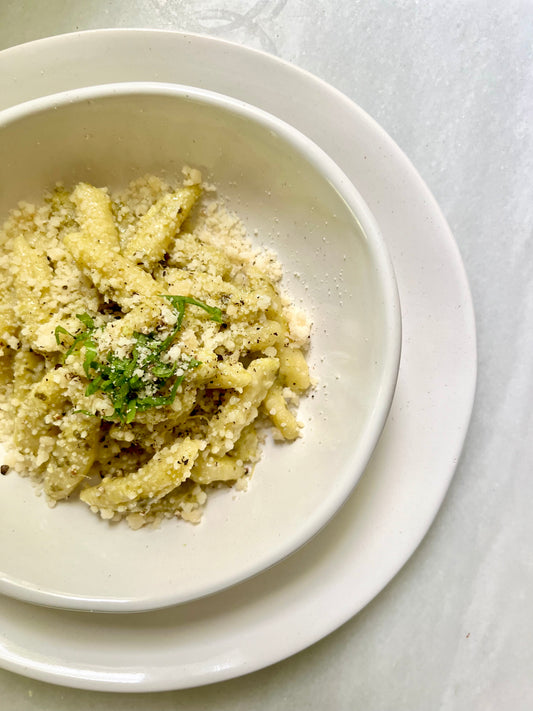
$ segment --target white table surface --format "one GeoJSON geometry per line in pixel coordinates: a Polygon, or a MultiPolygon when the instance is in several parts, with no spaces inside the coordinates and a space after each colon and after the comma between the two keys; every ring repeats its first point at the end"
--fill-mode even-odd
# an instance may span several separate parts
{"type": "Polygon", "coordinates": [[[533,448],[531,443],[533,384],[533,168],[533,0],[336,0],[77,0],[0,0],[0,49],[49,35],[101,27],[144,27],[201,32],[265,50],[307,69],[337,87],[371,114],[400,145],[425,179],[449,221],[465,263],[476,309],[479,356],[478,390],[471,426],[457,471],[444,505],[424,542],[388,587],[356,617],[321,642],[289,659],[245,677],[197,689],[156,694],[122,695],[71,690],[0,671],[0,708],[12,711],[85,709],[174,710],[325,709],[379,711],[532,710],[533,706],[533,448]]]}

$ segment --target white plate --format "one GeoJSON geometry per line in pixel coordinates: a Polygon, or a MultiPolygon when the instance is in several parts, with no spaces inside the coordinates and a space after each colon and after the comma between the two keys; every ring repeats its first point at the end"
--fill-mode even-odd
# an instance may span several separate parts
{"type": "Polygon", "coordinates": [[[475,328],[469,288],[458,250],[434,199],[403,153],[373,120],[341,94],[307,73],[267,55],[210,38],[155,31],[114,30],[89,32],[43,40],[0,53],[0,74],[6,78],[0,108],[47,93],[89,84],[134,80],[156,80],[191,84],[226,93],[264,108],[300,129],[326,150],[355,183],[378,220],[394,261],[402,303],[404,338],[398,386],[387,425],[367,471],[341,512],[311,543],[290,558],[252,580],[205,599],[160,611],[133,615],[103,615],[50,610],[0,597],[0,661],[5,668],[37,678],[78,687],[103,690],[142,691],[184,688],[237,676],[277,661],[317,641],[354,615],[387,584],[416,548],[434,518],[450,483],[468,426],[474,395],[476,371],[475,328]]]}

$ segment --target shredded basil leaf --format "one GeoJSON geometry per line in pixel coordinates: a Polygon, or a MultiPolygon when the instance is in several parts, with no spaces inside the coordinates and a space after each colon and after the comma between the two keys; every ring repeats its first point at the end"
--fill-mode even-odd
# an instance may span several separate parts
{"type": "MultiPolygon", "coordinates": [[[[74,335],[59,325],[55,330],[56,343],[62,346],[62,336],[67,336],[72,341],[63,359],[84,349],[83,368],[89,381],[85,393],[86,397],[101,391],[108,396],[114,408],[113,415],[102,419],[129,424],[134,420],[137,412],[172,404],[188,370],[198,367],[202,362],[192,358],[171,364],[163,361],[162,356],[168,351],[181,327],[187,304],[202,308],[214,322],[222,323],[222,313],[219,308],[210,306],[192,297],[173,295],[160,295],[170,302],[177,312],[177,322],[163,341],[156,332],[145,334],[134,332],[133,337],[134,343],[131,355],[121,358],[112,351],[100,354],[93,334],[98,330],[92,317],[86,313],[76,315],[85,329],[74,335]]],[[[84,410],[75,410],[86,415],[92,414],[84,410]]]]}

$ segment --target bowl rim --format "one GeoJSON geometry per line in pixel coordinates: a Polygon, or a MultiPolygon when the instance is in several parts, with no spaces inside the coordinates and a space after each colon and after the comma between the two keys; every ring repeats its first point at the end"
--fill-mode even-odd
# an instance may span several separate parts
{"type": "Polygon", "coordinates": [[[0,130],[19,120],[67,105],[112,97],[137,94],[163,96],[192,100],[217,106],[257,123],[273,131],[291,146],[327,180],[345,201],[355,221],[359,224],[377,274],[379,285],[383,294],[385,345],[379,386],[370,417],[365,422],[355,447],[351,451],[345,468],[353,474],[341,480],[316,512],[299,529],[299,533],[282,546],[277,546],[274,552],[263,556],[238,573],[192,594],[163,596],[108,598],[48,590],[0,571],[0,593],[31,603],[73,610],[88,610],[104,612],[128,612],[153,610],[187,602],[219,592],[260,573],[281,561],[299,549],[314,537],[333,517],[346,501],[362,475],[378,442],[392,403],[398,375],[401,353],[401,307],[393,263],[377,222],[356,187],[328,154],[302,132],[276,116],[242,100],[203,88],[166,82],[136,81],[94,85],[64,91],[29,100],[0,111],[0,130]]]}

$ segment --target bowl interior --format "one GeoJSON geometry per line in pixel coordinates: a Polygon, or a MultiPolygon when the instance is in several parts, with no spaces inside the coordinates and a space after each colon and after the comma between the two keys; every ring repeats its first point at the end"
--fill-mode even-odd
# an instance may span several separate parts
{"type": "Polygon", "coordinates": [[[305,425],[301,439],[290,445],[267,444],[247,492],[217,491],[209,500],[202,523],[196,527],[179,521],[165,521],[160,528],[131,531],[124,525],[110,525],[91,514],[84,505],[73,501],[50,510],[28,482],[15,475],[0,477],[0,531],[4,542],[0,550],[0,591],[39,603],[78,608],[123,611],[154,608],[208,594],[247,577],[272,564],[299,547],[333,515],[355,485],[377,441],[392,398],[399,357],[399,312],[392,270],[374,222],[356,191],[321,151],[289,127],[241,103],[195,89],[161,85],[114,85],[71,92],[7,110],[0,115],[0,219],[21,199],[36,201],[59,180],[70,186],[81,180],[118,188],[144,173],[180,176],[183,164],[199,168],[243,221],[255,241],[276,250],[285,269],[285,287],[311,315],[313,323],[310,363],[318,383],[313,393],[302,399],[299,416],[305,425]]]}

